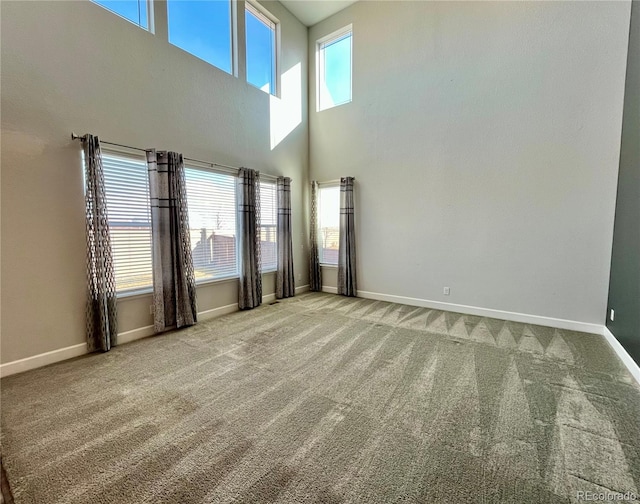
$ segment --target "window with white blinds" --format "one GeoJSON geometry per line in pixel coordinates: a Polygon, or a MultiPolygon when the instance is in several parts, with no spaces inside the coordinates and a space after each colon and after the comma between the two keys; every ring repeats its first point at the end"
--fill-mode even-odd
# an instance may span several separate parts
{"type": "Polygon", "coordinates": [[[339,234],[340,206],[340,186],[320,186],[318,193],[318,238],[319,260],[321,264],[338,265],[339,234]]]}
{"type": "Polygon", "coordinates": [[[275,182],[260,182],[260,189],[261,223],[261,254],[262,272],[277,270],[277,235],[276,231],[277,217],[277,209],[276,186],[275,182]]]}
{"type": "MultiPolygon", "coordinates": [[[[153,285],[152,266],[151,224],[147,166],[142,156],[117,152],[107,152],[103,151],[103,161],[106,195],[113,253],[116,287],[118,294],[151,289],[153,285]]],[[[236,193],[237,176],[195,167],[185,167],[185,172],[191,245],[196,283],[238,276],[236,193]]],[[[274,271],[277,267],[277,209],[276,186],[275,182],[261,182],[261,250],[263,271],[274,271]]]]}
{"type": "Polygon", "coordinates": [[[198,282],[238,276],[236,229],[236,176],[192,167],[185,167],[185,172],[192,254],[196,280],[198,282]]]}
{"type": "Polygon", "coordinates": [[[108,214],[113,255],[116,287],[118,293],[152,288],[152,262],[150,209],[147,166],[145,160],[139,156],[103,152],[103,165],[108,214]]]}

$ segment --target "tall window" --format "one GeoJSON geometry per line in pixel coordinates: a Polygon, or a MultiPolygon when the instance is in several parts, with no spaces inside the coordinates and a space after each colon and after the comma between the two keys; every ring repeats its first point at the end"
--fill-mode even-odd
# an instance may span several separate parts
{"type": "Polygon", "coordinates": [[[227,72],[232,74],[232,45],[231,0],[206,1],[188,0],[167,0],[169,42],[199,58],[227,72]]]}
{"type": "Polygon", "coordinates": [[[277,21],[253,4],[247,1],[245,5],[246,57],[247,82],[271,94],[276,94],[277,56],[277,21]]]}
{"type": "Polygon", "coordinates": [[[276,184],[271,182],[260,182],[260,189],[261,221],[261,254],[262,272],[277,270],[277,235],[276,231],[277,217],[277,213],[276,184]]]}
{"type": "Polygon", "coordinates": [[[150,23],[151,5],[149,0],[91,0],[95,3],[128,20],[144,29],[148,30],[150,23]]]}
{"type": "Polygon", "coordinates": [[[235,198],[236,176],[185,166],[185,172],[192,253],[196,282],[237,276],[236,217],[236,202],[235,198]]]}
{"type": "Polygon", "coordinates": [[[330,186],[320,186],[318,193],[318,238],[319,260],[321,264],[338,265],[339,231],[340,207],[340,187],[335,185],[330,186]]]}
{"type": "Polygon", "coordinates": [[[151,225],[147,167],[146,161],[139,156],[111,153],[105,153],[103,148],[103,164],[108,216],[110,228],[116,286],[117,293],[148,289],[153,285],[152,273],[151,225]]]}
{"type": "Polygon", "coordinates": [[[317,110],[320,111],[350,102],[352,98],[352,27],[350,25],[322,39],[317,42],[317,110]]]}

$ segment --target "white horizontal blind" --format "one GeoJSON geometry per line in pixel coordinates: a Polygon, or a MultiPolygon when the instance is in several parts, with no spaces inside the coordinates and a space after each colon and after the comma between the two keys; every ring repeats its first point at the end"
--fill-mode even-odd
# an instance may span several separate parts
{"type": "Polygon", "coordinates": [[[277,234],[276,230],[277,218],[276,184],[269,182],[260,182],[260,189],[261,211],[261,255],[262,271],[272,271],[277,269],[277,234]]]}
{"type": "Polygon", "coordinates": [[[320,186],[318,193],[318,239],[319,259],[320,263],[325,264],[338,265],[339,234],[340,206],[340,186],[320,186]]]}
{"type": "Polygon", "coordinates": [[[196,282],[228,277],[237,276],[236,205],[236,176],[220,173],[205,169],[185,167],[185,171],[191,244],[196,282]]]}
{"type": "Polygon", "coordinates": [[[115,271],[116,289],[118,293],[151,288],[153,283],[152,274],[151,225],[147,167],[145,160],[140,157],[102,152],[107,206],[115,271]]]}

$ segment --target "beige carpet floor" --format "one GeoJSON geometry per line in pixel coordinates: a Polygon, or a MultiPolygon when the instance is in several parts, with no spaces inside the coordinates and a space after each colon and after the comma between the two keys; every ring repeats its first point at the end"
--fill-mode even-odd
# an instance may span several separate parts
{"type": "Polygon", "coordinates": [[[640,489],[640,390],[600,336],[375,301],[309,293],[247,312],[235,313],[182,330],[117,347],[109,353],[92,355],[2,379],[2,455],[16,503],[266,503],[576,503],[577,492],[635,492],[640,489]]]}

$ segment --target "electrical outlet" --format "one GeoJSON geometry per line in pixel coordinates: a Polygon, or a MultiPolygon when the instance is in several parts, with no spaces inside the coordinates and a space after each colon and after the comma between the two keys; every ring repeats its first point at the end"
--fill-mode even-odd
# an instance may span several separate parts
{"type": "Polygon", "coordinates": [[[155,314],[154,313],[153,305],[150,305],[149,308],[149,314],[151,315],[155,314]]]}
{"type": "Polygon", "coordinates": [[[614,321],[615,314],[614,309],[610,309],[610,320],[613,321],[614,321]]]}
{"type": "Polygon", "coordinates": [[[450,295],[450,287],[444,287],[443,292],[443,294],[447,296],[450,295]]]}

